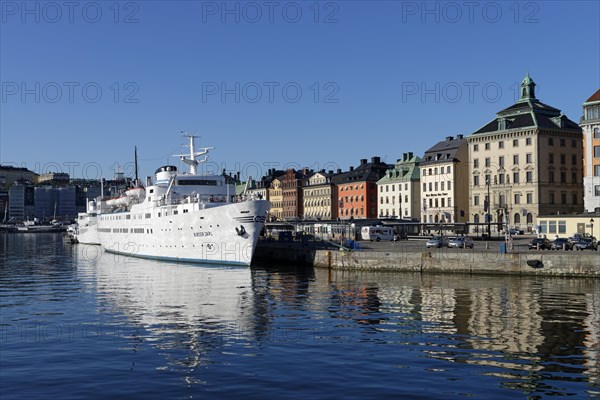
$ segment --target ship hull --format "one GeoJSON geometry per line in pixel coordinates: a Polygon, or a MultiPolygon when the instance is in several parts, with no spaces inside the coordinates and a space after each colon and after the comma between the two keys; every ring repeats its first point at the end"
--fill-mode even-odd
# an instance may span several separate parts
{"type": "Polygon", "coordinates": [[[202,263],[213,263],[233,265],[250,265],[255,248],[270,206],[269,201],[259,200],[226,204],[210,207],[198,203],[148,208],[134,206],[130,212],[104,214],[98,215],[97,228],[98,240],[105,251],[135,257],[179,262],[202,263]]]}

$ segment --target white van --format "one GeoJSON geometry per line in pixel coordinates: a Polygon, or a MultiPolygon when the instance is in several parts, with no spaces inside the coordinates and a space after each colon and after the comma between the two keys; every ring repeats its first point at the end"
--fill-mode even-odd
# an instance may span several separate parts
{"type": "Polygon", "coordinates": [[[386,240],[392,241],[394,237],[393,229],[389,227],[377,226],[370,226],[366,227],[362,227],[361,232],[362,239],[365,240],[375,241],[386,240]]]}

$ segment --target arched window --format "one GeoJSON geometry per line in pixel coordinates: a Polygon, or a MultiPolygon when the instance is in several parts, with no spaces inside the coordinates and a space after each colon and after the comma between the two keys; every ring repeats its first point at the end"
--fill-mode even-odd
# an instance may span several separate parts
{"type": "Polygon", "coordinates": [[[480,222],[479,214],[475,214],[474,217],[474,223],[477,224],[480,222]]]}
{"type": "Polygon", "coordinates": [[[529,224],[533,223],[533,215],[530,213],[528,213],[527,216],[527,224],[529,224]]]}
{"type": "Polygon", "coordinates": [[[515,213],[514,216],[514,223],[515,225],[520,224],[520,213],[515,213]]]}

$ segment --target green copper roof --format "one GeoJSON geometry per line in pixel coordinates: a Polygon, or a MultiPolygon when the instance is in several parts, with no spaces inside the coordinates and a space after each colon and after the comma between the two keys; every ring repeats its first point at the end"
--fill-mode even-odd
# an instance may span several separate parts
{"type": "Polygon", "coordinates": [[[402,159],[397,161],[393,168],[388,169],[383,177],[377,181],[377,184],[381,184],[399,182],[407,182],[420,180],[420,170],[419,165],[421,161],[421,157],[414,156],[410,153],[405,153],[402,159]]]}

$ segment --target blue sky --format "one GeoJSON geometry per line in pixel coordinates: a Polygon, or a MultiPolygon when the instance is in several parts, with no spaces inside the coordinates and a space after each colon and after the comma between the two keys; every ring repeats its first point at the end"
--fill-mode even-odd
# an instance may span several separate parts
{"type": "Polygon", "coordinates": [[[64,2],[0,1],[0,162],[41,172],[61,170],[77,177],[111,177],[116,164],[122,164],[130,174],[134,145],[138,147],[142,175],[150,175],[160,164],[180,162],[170,155],[182,152],[180,130],[200,133],[202,146],[214,146],[208,167],[214,170],[226,169],[257,177],[271,167],[349,168],[363,158],[378,156],[391,163],[409,150],[419,155],[446,135],[470,134],[493,118],[495,113],[515,102],[515,89],[528,71],[537,84],[537,98],[560,109],[575,122],[581,117],[581,104],[600,87],[600,7],[597,1],[452,2],[372,1],[223,2],[201,1],[82,1],[68,6],[64,2]]]}

